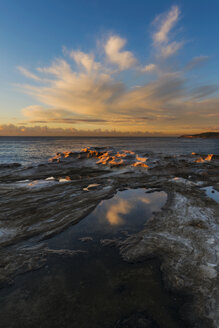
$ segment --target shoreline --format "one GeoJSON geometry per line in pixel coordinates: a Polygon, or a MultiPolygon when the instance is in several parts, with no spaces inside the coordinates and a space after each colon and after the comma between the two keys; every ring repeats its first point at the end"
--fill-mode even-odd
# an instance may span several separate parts
{"type": "MultiPolygon", "coordinates": [[[[161,262],[161,268],[166,286],[174,291],[192,296],[192,303],[183,310],[183,315],[187,315],[187,321],[200,327],[216,327],[218,319],[214,306],[217,299],[215,292],[216,280],[214,267],[219,264],[215,258],[216,242],[217,216],[219,212],[219,204],[206,197],[204,192],[200,188],[210,185],[219,190],[218,172],[219,162],[218,156],[213,156],[211,161],[197,162],[198,155],[189,155],[176,158],[170,156],[154,157],[150,154],[146,161],[140,160],[141,165],[137,167],[133,166],[136,162],[135,154],[127,154],[127,161],[125,165],[119,163],[121,158],[113,164],[102,165],[95,162],[106,157],[103,150],[88,149],[78,153],[61,153],[49,163],[30,168],[14,168],[0,174],[2,205],[7,204],[3,209],[4,217],[12,218],[13,229],[19,227],[19,233],[6,235],[1,245],[2,258],[0,271],[2,284],[11,279],[19,273],[30,271],[45,265],[48,254],[48,248],[44,244],[48,238],[59,233],[71,225],[81,220],[97,206],[100,201],[111,197],[119,190],[126,188],[137,188],[144,187],[166,191],[169,195],[168,202],[161,212],[146,223],[145,229],[121,243],[113,242],[119,247],[122,258],[130,262],[153,257],[158,258],[161,262]],[[205,250],[207,240],[212,244],[205,250]],[[65,181],[61,182],[57,179],[61,176],[65,181]],[[47,181],[48,175],[55,178],[47,181]],[[38,219],[41,212],[41,224],[38,219]],[[88,187],[89,192],[82,189],[88,187]],[[146,162],[148,167],[143,167],[146,162]],[[23,186],[19,181],[23,180],[23,186]],[[20,216],[22,212],[22,222],[20,216]],[[66,176],[70,177],[69,181],[66,176]]],[[[0,222],[5,222],[2,216],[0,222]]],[[[112,152],[111,157],[116,156],[112,152]]]]}

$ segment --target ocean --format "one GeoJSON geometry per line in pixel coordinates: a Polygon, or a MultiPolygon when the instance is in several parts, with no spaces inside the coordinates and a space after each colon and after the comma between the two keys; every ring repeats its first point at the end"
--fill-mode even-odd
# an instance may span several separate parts
{"type": "Polygon", "coordinates": [[[175,155],[188,154],[192,152],[203,154],[215,154],[219,155],[219,139],[188,139],[169,137],[89,137],[0,137],[0,163],[20,163],[24,165],[46,161],[58,152],[69,151],[77,151],[84,147],[113,147],[119,150],[126,149],[134,151],[140,154],[149,152],[156,153],[163,153],[174,156],[175,155]]]}

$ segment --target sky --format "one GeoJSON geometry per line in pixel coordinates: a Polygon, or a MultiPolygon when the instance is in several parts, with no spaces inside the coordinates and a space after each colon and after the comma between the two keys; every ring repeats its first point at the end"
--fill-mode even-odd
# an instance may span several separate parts
{"type": "Polygon", "coordinates": [[[28,135],[32,136],[53,135],[148,135],[155,136],[188,134],[219,130],[219,45],[218,41],[219,27],[218,13],[219,5],[218,0],[183,0],[179,1],[159,0],[148,1],[144,0],[79,0],[0,0],[0,135],[28,135]]]}

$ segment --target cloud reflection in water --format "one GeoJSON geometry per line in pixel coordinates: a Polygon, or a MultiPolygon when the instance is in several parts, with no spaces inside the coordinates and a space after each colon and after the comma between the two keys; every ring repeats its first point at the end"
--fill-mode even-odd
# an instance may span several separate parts
{"type": "Polygon", "coordinates": [[[93,218],[94,216],[98,222],[98,225],[107,230],[112,229],[117,231],[121,228],[130,230],[137,229],[145,223],[151,216],[154,211],[159,211],[165,203],[167,198],[166,193],[162,191],[158,192],[157,191],[149,193],[146,193],[147,189],[140,188],[138,189],[130,189],[123,191],[119,191],[113,198],[106,200],[102,201],[92,214],[93,218]]]}
{"type": "Polygon", "coordinates": [[[126,200],[121,199],[116,203],[110,206],[106,214],[106,218],[111,225],[122,225],[125,223],[123,218],[119,215],[122,214],[128,214],[132,208],[133,207],[132,204],[128,203],[128,201],[126,200]]]}

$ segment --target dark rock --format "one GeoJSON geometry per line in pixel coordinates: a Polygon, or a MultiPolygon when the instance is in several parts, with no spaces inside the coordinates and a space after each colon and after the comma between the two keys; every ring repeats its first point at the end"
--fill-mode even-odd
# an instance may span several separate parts
{"type": "Polygon", "coordinates": [[[139,312],[135,313],[126,318],[120,320],[115,324],[114,328],[159,328],[155,321],[146,314],[144,313],[139,312]]]}
{"type": "Polygon", "coordinates": [[[19,163],[7,163],[5,164],[0,164],[0,169],[11,169],[20,167],[22,165],[19,163]]]}

